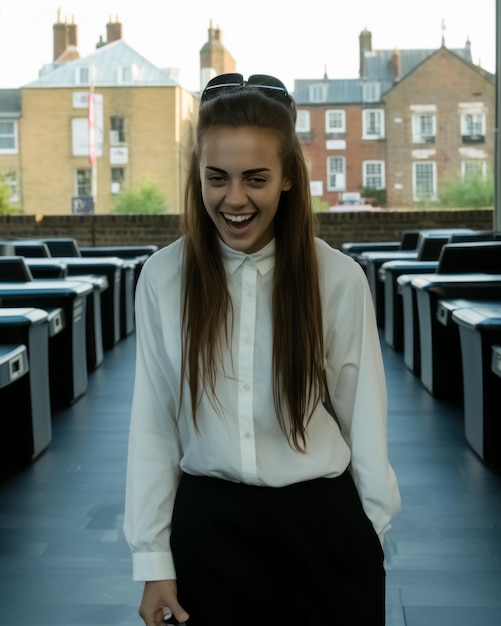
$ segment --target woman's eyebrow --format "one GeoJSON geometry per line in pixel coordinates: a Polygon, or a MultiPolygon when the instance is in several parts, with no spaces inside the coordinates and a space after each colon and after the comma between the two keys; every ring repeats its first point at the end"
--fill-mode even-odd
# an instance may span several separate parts
{"type": "MultiPolygon", "coordinates": [[[[260,168],[255,168],[243,171],[242,174],[245,175],[251,175],[263,172],[267,172],[272,171],[268,168],[264,167],[260,168]]],[[[223,169],[213,166],[206,165],[206,170],[210,170],[219,173],[223,174],[227,174],[227,172],[223,169]]]]}

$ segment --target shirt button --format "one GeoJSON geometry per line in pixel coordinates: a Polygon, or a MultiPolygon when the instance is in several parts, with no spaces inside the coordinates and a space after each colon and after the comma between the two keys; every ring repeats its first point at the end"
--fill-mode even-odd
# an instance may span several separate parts
{"type": "Polygon", "coordinates": [[[243,435],[244,439],[250,439],[252,436],[250,432],[245,432],[243,435]]]}
{"type": "Polygon", "coordinates": [[[254,296],[254,292],[250,291],[249,292],[248,290],[247,295],[249,298],[253,298],[254,296]]]}
{"type": "Polygon", "coordinates": [[[243,387],[245,391],[249,391],[251,387],[250,386],[250,385],[246,383],[245,385],[244,383],[244,387],[243,387]]]}

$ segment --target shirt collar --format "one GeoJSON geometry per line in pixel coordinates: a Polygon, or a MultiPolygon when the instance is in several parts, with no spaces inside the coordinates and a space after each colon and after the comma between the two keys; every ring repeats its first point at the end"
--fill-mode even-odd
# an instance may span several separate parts
{"type": "Polygon", "coordinates": [[[224,263],[228,271],[232,274],[245,263],[249,263],[257,268],[261,275],[265,275],[274,267],[275,259],[275,240],[273,239],[259,251],[251,254],[247,254],[233,249],[219,239],[224,263]]]}

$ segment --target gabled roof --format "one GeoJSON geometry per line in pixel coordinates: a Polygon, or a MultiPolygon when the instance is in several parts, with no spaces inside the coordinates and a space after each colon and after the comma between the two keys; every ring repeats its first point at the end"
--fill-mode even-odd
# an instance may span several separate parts
{"type": "MultiPolygon", "coordinates": [[[[437,49],[410,49],[406,50],[376,50],[365,53],[364,58],[365,71],[364,76],[369,79],[384,80],[389,80],[393,82],[392,65],[392,57],[396,51],[399,57],[400,78],[404,77],[412,71],[426,59],[437,51],[437,49]]],[[[451,52],[459,56],[472,65],[471,49],[467,48],[460,48],[458,49],[447,49],[451,52]]]]}
{"type": "Polygon", "coordinates": [[[5,118],[17,118],[21,116],[21,89],[0,89],[0,117],[5,118]]]}
{"type": "Polygon", "coordinates": [[[99,48],[88,56],[65,62],[57,62],[44,66],[40,72],[38,79],[23,86],[30,88],[61,87],[79,87],[83,86],[77,79],[77,69],[81,67],[92,67],[93,82],[95,87],[151,86],[174,86],[178,84],[171,76],[167,70],[159,68],[142,56],[121,39],[105,45],[99,48]],[[119,78],[119,67],[132,67],[132,81],[125,83],[119,78]]]}
{"type": "MultiPolygon", "coordinates": [[[[296,79],[294,85],[294,98],[298,106],[357,104],[364,104],[369,105],[375,101],[365,97],[364,87],[375,84],[379,85],[380,102],[385,93],[397,85],[421,64],[441,48],[436,49],[412,50],[378,50],[365,53],[364,59],[365,65],[365,77],[354,79],[296,79]],[[399,58],[399,76],[397,80],[392,75],[392,58],[396,51],[399,58]],[[323,97],[318,97],[323,90],[323,97]]],[[[485,78],[492,81],[494,75],[473,64],[470,47],[455,49],[445,49],[449,52],[457,56],[472,68],[482,73],[485,78]]]]}

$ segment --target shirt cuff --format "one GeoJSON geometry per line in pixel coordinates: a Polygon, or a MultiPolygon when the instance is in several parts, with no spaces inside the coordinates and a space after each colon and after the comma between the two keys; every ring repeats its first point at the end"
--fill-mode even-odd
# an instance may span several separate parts
{"type": "Polygon", "coordinates": [[[172,554],[171,552],[161,552],[141,553],[137,552],[132,554],[133,576],[133,581],[150,581],[176,579],[176,574],[172,554]]]}

